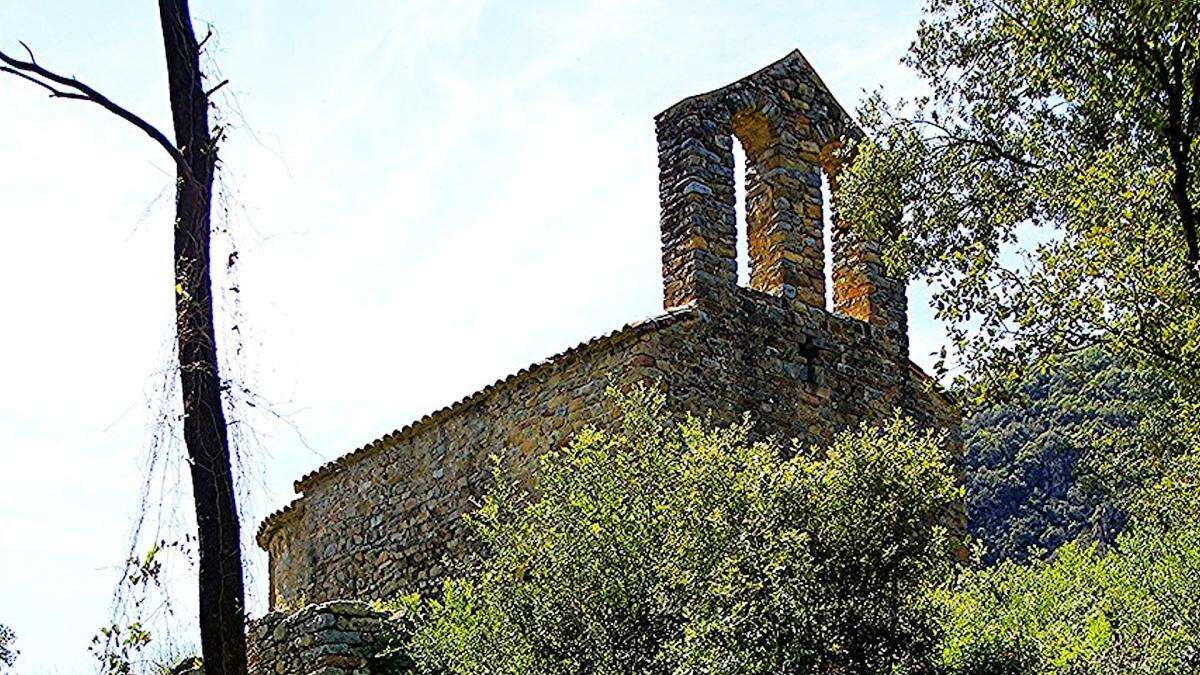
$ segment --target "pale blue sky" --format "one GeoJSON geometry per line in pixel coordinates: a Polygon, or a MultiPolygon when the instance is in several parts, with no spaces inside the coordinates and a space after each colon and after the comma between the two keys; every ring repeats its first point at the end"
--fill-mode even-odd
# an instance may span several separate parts
{"type": "MultiPolygon", "coordinates": [[[[311,468],[552,352],[660,310],[654,114],[686,96],[721,86],[799,47],[848,108],[881,82],[902,91],[915,85],[897,61],[916,27],[918,2],[657,2],[652,0],[343,2],[194,0],[193,14],[219,28],[217,59],[240,109],[224,153],[229,185],[236,190],[234,228],[241,250],[246,357],[232,363],[301,430],[308,447],[285,425],[257,418],[263,451],[255,457],[248,528],[291,497],[291,480],[311,468]]],[[[140,487],[160,372],[171,363],[170,165],[156,147],[129,126],[81,103],[48,100],[30,85],[0,77],[0,317],[0,587],[0,619],[20,634],[20,673],[88,673],[87,640],[103,622],[140,487]]],[[[159,31],[153,2],[0,1],[0,46],[11,52],[25,39],[44,65],[75,74],[165,128],[169,125],[159,31]]],[[[926,363],[940,336],[914,293],[913,358],[926,363]]],[[[186,597],[193,592],[185,569],[171,577],[186,597]]],[[[261,609],[263,590],[255,584],[251,606],[261,609]]]]}

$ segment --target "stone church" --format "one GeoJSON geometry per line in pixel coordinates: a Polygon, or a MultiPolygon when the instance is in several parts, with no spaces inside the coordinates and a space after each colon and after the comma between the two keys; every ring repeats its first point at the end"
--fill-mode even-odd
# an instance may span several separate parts
{"type": "Polygon", "coordinates": [[[905,287],[882,267],[877,243],[861,240],[832,217],[832,289],[827,295],[822,173],[836,196],[836,148],[859,131],[805,58],[798,51],[721,89],[682,100],[657,116],[664,313],[594,338],[537,363],[318,468],[294,482],[299,497],[263,521],[256,539],[269,555],[269,592],[272,607],[330,600],[384,598],[404,590],[427,588],[444,573],[444,562],[464,550],[462,516],[489,485],[490,455],[501,454],[519,478],[527,478],[539,452],[563,444],[586,424],[606,424],[613,416],[603,391],[610,382],[622,387],[649,380],[664,388],[673,413],[696,412],[730,422],[751,411],[758,434],[825,444],[837,431],[900,409],[927,425],[952,427],[957,421],[952,408],[927,375],[909,360],[905,287]],[[745,150],[745,226],[750,269],[748,286],[738,284],[734,140],[745,150]]]}

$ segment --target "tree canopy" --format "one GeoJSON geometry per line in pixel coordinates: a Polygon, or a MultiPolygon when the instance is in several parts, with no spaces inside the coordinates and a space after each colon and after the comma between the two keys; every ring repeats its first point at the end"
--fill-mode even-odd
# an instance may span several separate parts
{"type": "Polygon", "coordinates": [[[885,260],[893,270],[932,281],[937,315],[949,325],[952,343],[939,366],[953,373],[974,416],[967,422],[967,475],[973,530],[996,545],[993,558],[1020,558],[1028,543],[1041,542],[1050,557],[964,571],[935,593],[942,611],[942,668],[952,673],[1052,673],[1195,672],[1200,648],[1197,616],[1200,447],[1200,274],[1195,203],[1200,196],[1200,4],[1192,0],[930,0],[907,61],[927,87],[927,95],[897,102],[875,94],[860,110],[865,133],[840,177],[839,218],[885,243],[885,260]],[[1128,521],[1122,532],[1060,543],[1095,527],[1096,507],[1118,509],[1128,521]]]}
{"type": "Polygon", "coordinates": [[[1194,388],[1200,367],[1200,313],[1196,203],[1200,196],[1200,1],[1180,0],[930,0],[907,60],[929,92],[912,100],[887,101],[881,93],[870,98],[859,113],[866,133],[839,181],[839,215],[846,223],[887,241],[886,259],[895,271],[924,276],[934,284],[936,314],[951,326],[954,351],[947,365],[972,386],[977,401],[990,388],[1011,386],[1032,366],[1048,371],[1059,357],[1095,346],[1140,355],[1194,388]]]}
{"type": "Polygon", "coordinates": [[[436,674],[527,673],[928,673],[941,675],[1182,673],[1194,672],[1200,657],[1200,503],[1194,483],[1200,454],[1185,455],[1166,476],[1146,483],[1126,505],[1130,525],[1106,545],[1083,538],[1067,542],[1045,559],[964,565],[951,560],[955,540],[942,522],[961,493],[943,437],[919,430],[902,418],[845,432],[826,450],[747,441],[747,424],[720,429],[691,418],[680,424],[667,417],[660,394],[643,389],[615,396],[624,420],[616,432],[585,431],[539,466],[537,500],[515,485],[499,483],[470,522],[480,548],[478,556],[431,597],[410,596],[399,602],[395,648],[376,665],[396,672],[436,674]]]}

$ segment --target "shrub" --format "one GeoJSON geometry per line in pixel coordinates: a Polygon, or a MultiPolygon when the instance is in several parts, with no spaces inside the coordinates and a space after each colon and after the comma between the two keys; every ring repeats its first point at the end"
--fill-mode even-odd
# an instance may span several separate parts
{"type": "Polygon", "coordinates": [[[748,442],[750,422],[717,429],[692,417],[677,425],[665,414],[662,396],[646,388],[615,396],[623,418],[618,432],[584,431],[562,451],[545,456],[538,472],[539,498],[531,501],[517,486],[501,484],[471,519],[484,548],[472,573],[446,583],[439,598],[425,603],[409,649],[419,671],[443,673],[647,673],[910,672],[928,669],[938,641],[926,591],[949,575],[951,540],[941,523],[944,513],[960,496],[940,437],[920,430],[898,415],[879,428],[865,427],[841,435],[828,450],[781,448],[778,443],[748,442]]]}
{"type": "Polygon", "coordinates": [[[943,657],[946,672],[953,674],[1030,673],[1064,674],[1189,673],[1200,671],[1200,532],[1191,527],[1159,532],[1136,526],[1119,537],[1117,550],[1103,550],[1099,544],[1067,543],[1051,559],[1024,564],[1005,562],[993,568],[964,573],[954,587],[941,595],[947,609],[943,657]]]}

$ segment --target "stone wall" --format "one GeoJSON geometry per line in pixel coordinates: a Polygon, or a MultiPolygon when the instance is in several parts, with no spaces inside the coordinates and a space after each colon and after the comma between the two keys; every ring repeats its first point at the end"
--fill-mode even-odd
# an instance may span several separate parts
{"type": "Polygon", "coordinates": [[[603,424],[608,411],[603,393],[609,382],[624,386],[647,368],[655,335],[690,315],[679,311],[600,337],[523,371],[316,470],[295,483],[304,496],[262,523],[257,540],[269,554],[269,584],[271,605],[342,598],[386,598],[414,588],[424,588],[443,573],[442,556],[456,554],[462,545],[462,516],[491,481],[491,454],[500,455],[519,478],[526,478],[539,451],[561,443],[588,423],[603,424]]]}
{"type": "Polygon", "coordinates": [[[389,646],[388,639],[394,629],[387,613],[374,611],[362,603],[340,601],[308,606],[294,613],[273,612],[250,624],[247,637],[249,673],[255,675],[365,675],[380,670],[372,667],[389,646]]]}
{"type": "Polygon", "coordinates": [[[836,179],[835,145],[852,131],[846,116],[801,55],[797,52],[734,85],[683,101],[657,117],[665,314],[584,343],[535,365],[320,468],[295,482],[301,497],[263,522],[257,540],[269,553],[271,604],[344,598],[387,598],[405,591],[427,589],[446,572],[445,562],[461,557],[465,545],[462,517],[491,482],[491,454],[500,455],[517,478],[527,481],[540,453],[562,444],[587,424],[606,425],[614,415],[603,393],[608,384],[656,383],[664,388],[673,414],[698,413],[728,423],[752,412],[757,435],[825,444],[840,430],[902,410],[930,425],[952,428],[958,422],[950,405],[909,360],[903,283],[886,276],[873,243],[857,241],[843,228],[834,227],[832,309],[825,308],[820,171],[836,179]],[[748,231],[752,267],[750,287],[737,286],[732,138],[735,133],[747,149],[748,231]]]}
{"type": "Polygon", "coordinates": [[[524,371],[322,468],[296,482],[304,496],[263,524],[258,539],[269,553],[271,603],[353,598],[387,598],[408,590],[425,589],[444,573],[443,556],[455,557],[463,545],[462,517],[490,482],[491,454],[501,455],[519,478],[526,478],[540,451],[562,444],[587,424],[605,424],[613,414],[602,391],[609,382],[622,386],[644,381],[664,385],[672,411],[711,414],[720,422],[733,422],[746,410],[755,416],[758,434],[825,443],[837,430],[888,414],[897,406],[930,423],[949,424],[953,416],[928,381],[901,356],[888,351],[881,328],[817,309],[797,309],[773,297],[746,289],[737,289],[735,306],[717,313],[689,307],[593,341],[524,371]]]}

